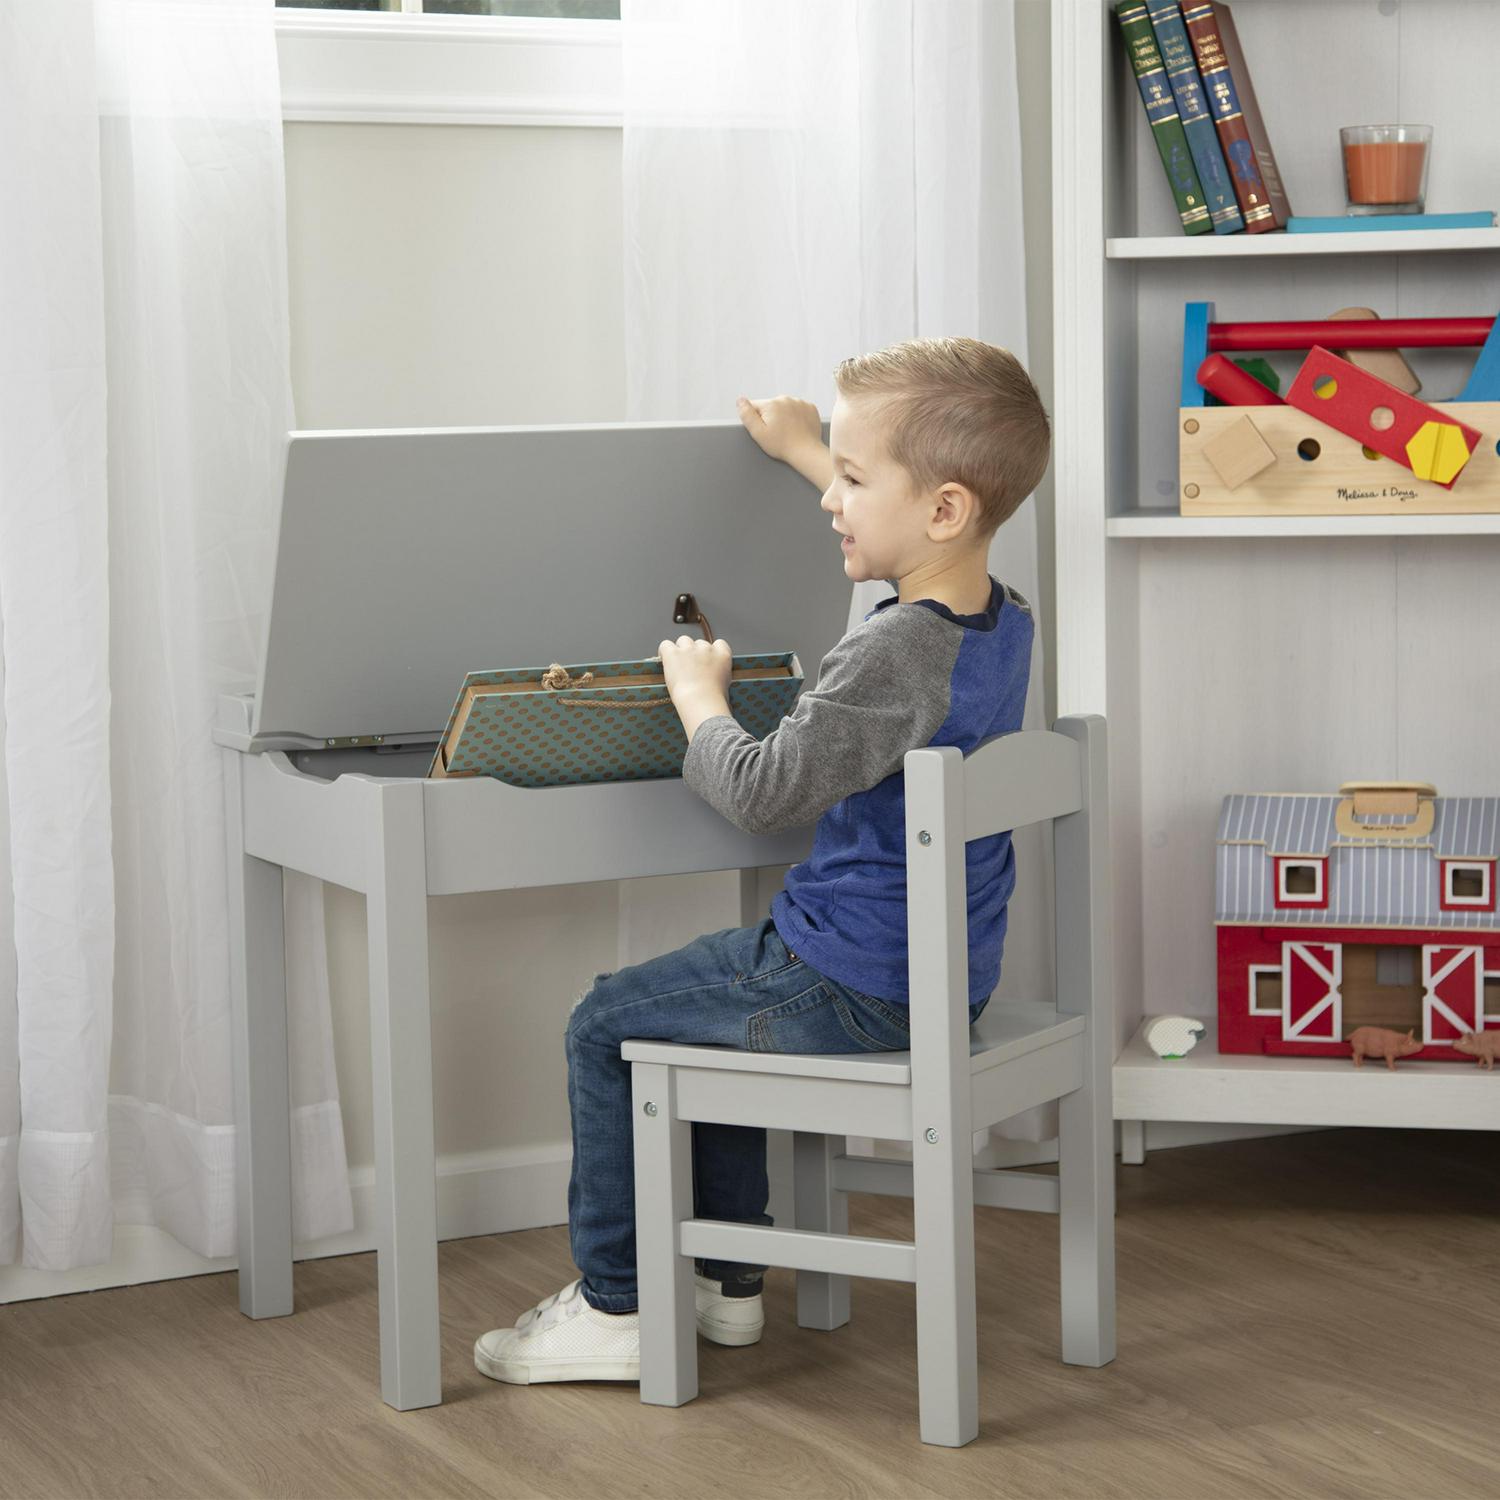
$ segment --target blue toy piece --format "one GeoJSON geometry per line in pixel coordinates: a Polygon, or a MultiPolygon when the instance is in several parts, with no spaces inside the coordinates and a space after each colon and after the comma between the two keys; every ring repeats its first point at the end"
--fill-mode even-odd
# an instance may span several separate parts
{"type": "Polygon", "coordinates": [[[1180,406],[1185,407],[1205,406],[1210,404],[1206,393],[1197,381],[1197,371],[1210,352],[1208,346],[1209,326],[1213,319],[1213,304],[1208,302],[1187,302],[1185,306],[1180,406]]]}
{"type": "Polygon", "coordinates": [[[1481,349],[1470,375],[1468,383],[1456,399],[1460,402],[1489,401],[1500,401],[1500,317],[1497,317],[1481,349]]]}

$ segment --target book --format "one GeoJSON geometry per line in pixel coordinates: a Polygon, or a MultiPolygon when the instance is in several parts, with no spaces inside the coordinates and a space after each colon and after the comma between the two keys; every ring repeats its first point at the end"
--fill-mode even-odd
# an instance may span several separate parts
{"type": "Polygon", "coordinates": [[[1229,5],[1220,0],[1211,0],[1218,25],[1221,44],[1232,75],[1236,81],[1240,102],[1251,143],[1277,226],[1282,229],[1291,216],[1291,209],[1253,86],[1248,67],[1229,5]]]}
{"type": "Polygon", "coordinates": [[[1494,211],[1472,211],[1431,214],[1427,213],[1314,217],[1292,216],[1285,224],[1288,233],[1310,233],[1436,229],[1447,230],[1494,227],[1494,211]]]}
{"type": "Polygon", "coordinates": [[[1215,233],[1222,234],[1243,231],[1244,223],[1200,79],[1194,55],[1177,0],[1148,0],[1150,20],[1215,233]]]}
{"type": "Polygon", "coordinates": [[[1191,40],[1200,75],[1233,183],[1247,233],[1268,232],[1278,227],[1248,129],[1235,76],[1225,55],[1214,5],[1207,0],[1182,0],[1181,9],[1185,26],[1191,40]]]}
{"type": "Polygon", "coordinates": [[[1184,232],[1191,235],[1212,232],[1214,228],[1176,104],[1144,0],[1117,0],[1115,8],[1127,54],[1145,107],[1148,122],[1161,159],[1184,232]]]}

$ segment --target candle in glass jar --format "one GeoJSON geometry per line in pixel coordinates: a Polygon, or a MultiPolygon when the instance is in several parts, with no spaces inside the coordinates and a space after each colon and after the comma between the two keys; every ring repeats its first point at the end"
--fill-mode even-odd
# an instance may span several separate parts
{"type": "Polygon", "coordinates": [[[1430,126],[1366,126],[1345,128],[1340,131],[1345,173],[1348,214],[1422,212],[1425,200],[1425,185],[1431,133],[1430,126]]]}

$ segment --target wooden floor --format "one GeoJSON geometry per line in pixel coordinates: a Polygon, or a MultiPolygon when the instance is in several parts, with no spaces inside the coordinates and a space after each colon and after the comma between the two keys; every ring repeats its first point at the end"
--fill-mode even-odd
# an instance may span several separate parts
{"type": "MultiPolygon", "coordinates": [[[[643,1408],[627,1386],[502,1387],[474,1372],[472,1341],[572,1276],[563,1229],[449,1243],[441,1248],[445,1405],[401,1414],[379,1403],[373,1255],[300,1264],[294,1317],[255,1324],[239,1315],[231,1274],[0,1307],[0,1495],[11,1496],[816,1496],[1205,1497],[1421,1496],[1423,1500],[1500,1496],[1500,1136],[1438,1132],[1340,1131],[1166,1151],[1118,1174],[1119,1359],[1105,1370],[1068,1369],[1057,1362],[1056,1221],[1048,1216],[980,1210],[981,1438],[960,1452],[923,1447],[916,1438],[913,1301],[908,1286],[858,1281],[852,1325],[829,1335],[794,1327],[789,1273],[771,1273],[764,1342],[741,1351],[701,1345],[702,1396],[682,1410],[643,1408]]],[[[910,1233],[905,1202],[855,1198],[852,1227],[857,1233],[910,1233]]]]}

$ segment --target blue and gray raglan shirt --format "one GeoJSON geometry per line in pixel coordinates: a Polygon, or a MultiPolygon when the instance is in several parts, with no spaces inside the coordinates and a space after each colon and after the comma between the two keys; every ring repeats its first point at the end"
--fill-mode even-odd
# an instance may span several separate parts
{"type": "MultiPolygon", "coordinates": [[[[703,721],[689,745],[682,773],[689,786],[735,825],[749,832],[772,833],[818,821],[810,857],[790,870],[770,912],[785,944],[814,969],[858,991],[899,1004],[908,1001],[903,757],[912,748],[953,745],[967,753],[989,736],[1021,729],[1035,631],[1029,605],[1018,593],[991,577],[991,603],[983,614],[958,615],[936,600],[882,601],[824,657],[815,687],[801,694],[792,713],[761,742],[726,715],[703,721]]],[[[1008,831],[967,844],[970,1005],[989,997],[998,981],[1009,899],[1016,883],[1011,837],[1008,831]]]]}

